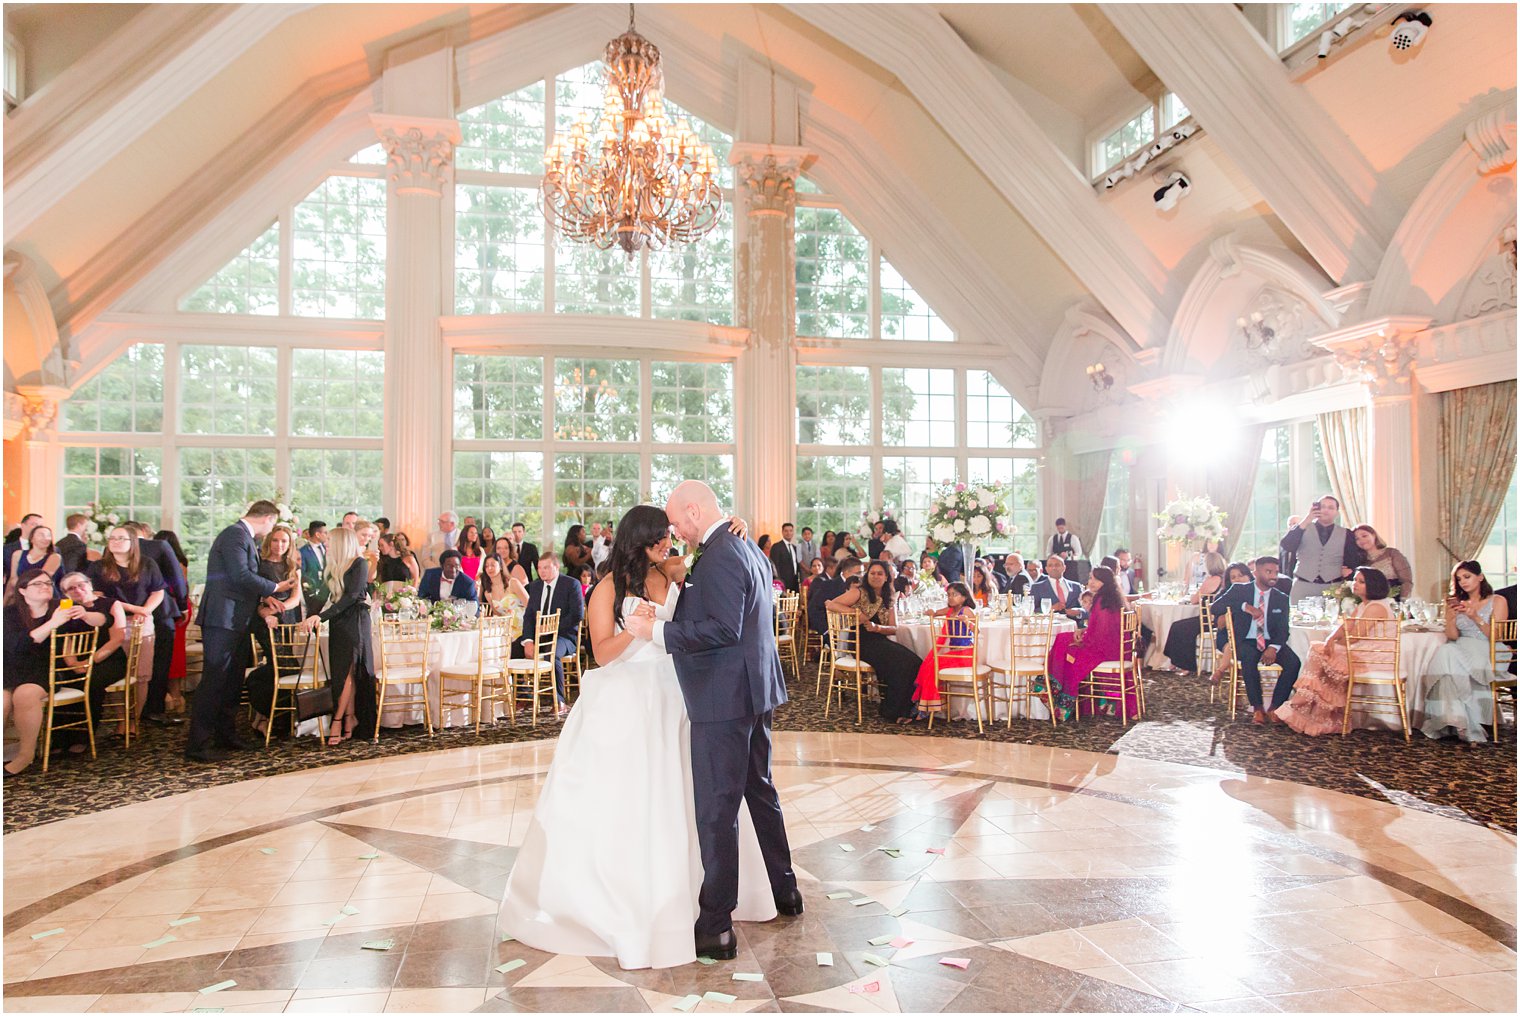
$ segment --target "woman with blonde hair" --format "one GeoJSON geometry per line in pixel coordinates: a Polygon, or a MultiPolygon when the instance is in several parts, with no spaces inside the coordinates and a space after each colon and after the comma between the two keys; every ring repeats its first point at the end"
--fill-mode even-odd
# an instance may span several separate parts
{"type": "Polygon", "coordinates": [[[329,733],[328,745],[336,745],[351,738],[360,721],[374,716],[373,736],[378,736],[378,719],[374,707],[374,659],[371,640],[368,563],[362,555],[357,535],[350,531],[338,528],[331,531],[324,578],[330,592],[329,602],[320,613],[307,619],[305,624],[312,629],[322,622],[329,622],[329,671],[335,708],[329,733]]]}
{"type": "MultiPolygon", "coordinates": [[[[1163,650],[1174,669],[1190,673],[1198,669],[1197,641],[1202,629],[1201,615],[1179,619],[1170,626],[1163,650]]],[[[1222,555],[1212,550],[1203,554],[1205,577],[1196,587],[1189,600],[1190,604],[1201,605],[1204,597],[1213,597],[1223,592],[1227,587],[1226,573],[1229,565],[1222,555]]]]}

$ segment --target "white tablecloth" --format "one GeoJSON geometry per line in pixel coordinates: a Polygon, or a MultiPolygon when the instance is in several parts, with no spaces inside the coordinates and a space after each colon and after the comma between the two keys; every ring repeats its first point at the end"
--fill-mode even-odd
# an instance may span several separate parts
{"type": "MultiPolygon", "coordinates": [[[[979,660],[982,664],[996,668],[1008,668],[1010,661],[1011,640],[1009,628],[1010,620],[1005,617],[1000,619],[984,621],[978,630],[979,660]]],[[[922,658],[927,658],[932,644],[932,631],[928,621],[900,622],[897,626],[896,641],[912,650],[922,658]]],[[[955,719],[975,718],[975,707],[969,698],[959,697],[950,700],[949,715],[955,719]]],[[[1076,631],[1076,622],[1064,617],[1056,617],[1052,626],[1055,633],[1076,631]]],[[[1049,714],[1041,702],[1036,701],[1034,719],[1049,720],[1049,714]]],[[[1006,719],[1006,707],[999,701],[995,706],[995,719],[1006,719]]]]}
{"type": "MultiPolygon", "coordinates": [[[[1418,693],[1420,680],[1427,670],[1433,656],[1446,639],[1443,631],[1427,632],[1406,629],[1401,634],[1400,667],[1405,686],[1406,708],[1420,700],[1418,693]]],[[[1391,688],[1385,687],[1368,689],[1369,694],[1386,695],[1389,701],[1389,708],[1370,712],[1357,707],[1352,710],[1352,725],[1358,729],[1382,729],[1399,730],[1399,720],[1391,688]]],[[[1334,628],[1311,628],[1292,626],[1287,646],[1299,657],[1303,665],[1307,666],[1311,642],[1324,641],[1334,628]]]]}
{"type": "Polygon", "coordinates": [[[1171,661],[1164,655],[1164,649],[1171,626],[1177,621],[1198,615],[1199,608],[1196,604],[1140,600],[1137,604],[1143,624],[1151,629],[1153,637],[1143,662],[1147,668],[1158,669],[1171,667],[1171,661]]]}

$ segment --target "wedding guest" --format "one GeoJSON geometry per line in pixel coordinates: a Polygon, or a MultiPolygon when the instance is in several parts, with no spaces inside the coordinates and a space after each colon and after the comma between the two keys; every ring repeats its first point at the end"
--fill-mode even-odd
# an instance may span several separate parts
{"type": "Polygon", "coordinates": [[[1353,569],[1361,564],[1361,553],[1348,531],[1336,522],[1340,507],[1338,500],[1330,495],[1323,495],[1310,506],[1310,511],[1298,525],[1288,530],[1280,542],[1280,551],[1297,556],[1291,598],[1294,603],[1311,596],[1320,596],[1325,588],[1350,577],[1353,569]],[[1312,528],[1316,538],[1305,540],[1305,533],[1312,528]]]}
{"type": "Polygon", "coordinates": [[[589,597],[591,589],[594,585],[597,578],[597,567],[587,564],[581,568],[578,574],[573,576],[581,584],[583,599],[589,597]]]}
{"type": "MultiPolygon", "coordinates": [[[[1297,552],[1290,552],[1280,547],[1279,554],[1280,565],[1279,576],[1287,578],[1290,586],[1297,568],[1297,552]]],[[[1289,531],[1299,526],[1303,519],[1300,515],[1295,514],[1289,516],[1286,524],[1289,531]]],[[[1291,596],[1291,588],[1289,592],[1291,596]]]]}
{"type": "Polygon", "coordinates": [[[60,607],[52,578],[43,572],[35,570],[22,578],[6,596],[3,617],[4,641],[3,696],[5,725],[15,722],[18,738],[17,752],[4,767],[6,778],[18,775],[27,769],[34,760],[49,690],[50,640],[52,633],[88,613],[83,606],[60,607]]]}
{"type": "Polygon", "coordinates": [[[377,579],[384,592],[388,593],[394,590],[398,585],[413,584],[415,580],[408,561],[402,557],[395,536],[391,534],[382,534],[378,540],[379,556],[379,564],[377,579]]]}
{"type": "Polygon", "coordinates": [[[387,517],[377,517],[374,521],[381,535],[385,535],[391,531],[391,522],[387,517]]]}
{"type": "Polygon", "coordinates": [[[527,604],[527,591],[520,581],[507,573],[505,563],[501,557],[493,554],[483,562],[478,585],[482,612],[487,616],[504,616],[512,613],[515,606],[522,606],[527,604]]]}
{"type": "Polygon", "coordinates": [[[1080,604],[1081,585],[1065,577],[1067,561],[1058,555],[1052,555],[1046,560],[1044,577],[1031,586],[1028,594],[1033,598],[1035,613],[1049,612],[1066,616],[1078,621],[1085,616],[1080,604]]]}
{"type": "Polygon", "coordinates": [[[492,528],[488,526],[482,526],[480,532],[480,541],[484,554],[488,557],[493,551],[497,537],[492,528]]]}
{"type": "Polygon", "coordinates": [[[591,527],[591,559],[593,566],[598,566],[610,557],[611,549],[611,537],[605,532],[602,523],[594,522],[591,527]]]}
{"type": "MultiPolygon", "coordinates": [[[[1180,619],[1171,625],[1164,647],[1164,653],[1174,669],[1188,673],[1196,672],[1198,668],[1197,641],[1202,627],[1201,617],[1195,616],[1180,619]]],[[[1211,552],[1205,556],[1205,577],[1188,599],[1191,604],[1198,605],[1202,603],[1203,598],[1218,595],[1226,586],[1226,575],[1227,565],[1224,558],[1216,552],[1211,552]]],[[[1241,566],[1245,574],[1242,581],[1251,582],[1250,573],[1241,566]]]]}
{"type": "Polygon", "coordinates": [[[1202,548],[1192,552],[1185,562],[1181,573],[1188,591],[1193,592],[1206,581],[1209,574],[1207,567],[1207,555],[1214,552],[1223,557],[1222,540],[1209,538],[1204,540],[1202,548]]]}
{"type": "Polygon", "coordinates": [[[591,563],[591,549],[586,536],[586,531],[583,525],[577,524],[571,526],[566,536],[562,559],[565,569],[574,572],[585,565],[591,563]]]}
{"type": "Polygon", "coordinates": [[[436,602],[445,599],[478,601],[477,583],[462,571],[460,552],[456,550],[443,551],[440,565],[423,572],[418,587],[419,598],[436,602]]]}
{"type": "MultiPolygon", "coordinates": [[[[311,630],[324,621],[329,624],[328,662],[334,706],[327,744],[332,747],[350,739],[362,721],[373,715],[372,738],[378,738],[379,719],[374,697],[375,686],[367,564],[362,557],[356,536],[350,531],[341,529],[333,533],[329,546],[328,568],[324,577],[329,589],[328,603],[321,612],[306,619],[304,626],[311,630]]],[[[452,557],[457,564],[457,551],[447,551],[452,557]]]]}
{"type": "MultiPolygon", "coordinates": [[[[68,622],[59,631],[64,634],[94,630],[96,634],[88,692],[91,721],[99,724],[107,688],[126,676],[127,653],[125,647],[128,636],[125,615],[119,604],[95,590],[87,575],[77,571],[65,574],[60,581],[61,592],[85,611],[79,618],[68,622]]],[[[75,745],[80,752],[87,747],[88,741],[81,731],[69,731],[78,736],[75,745]]],[[[83,672],[82,659],[74,669],[79,673],[83,672]]]]}
{"type": "MultiPolygon", "coordinates": [[[[1291,698],[1274,712],[1274,718],[1303,734],[1318,736],[1341,732],[1348,691],[1347,650],[1351,640],[1343,619],[1326,639],[1311,645],[1308,658],[1291,698]]],[[[1352,590],[1361,602],[1349,617],[1391,621],[1389,635],[1396,634],[1397,622],[1390,600],[1390,587],[1385,574],[1375,567],[1361,566],[1353,574],[1352,590]]]]}
{"type": "MultiPolygon", "coordinates": [[[[1516,592],[1516,585],[1512,583],[1508,586],[1498,589],[1496,595],[1504,600],[1506,609],[1505,618],[1513,618],[1517,616],[1516,592]]],[[[1517,664],[1520,664],[1520,652],[1517,652],[1517,640],[1505,640],[1500,644],[1508,647],[1508,657],[1507,668],[1509,675],[1515,675],[1517,671],[1517,664]]],[[[1495,731],[1495,737],[1499,736],[1495,731]]]]}
{"type": "MultiPolygon", "coordinates": [[[[1066,720],[1075,715],[1076,697],[1081,685],[1098,665],[1120,657],[1124,598],[1117,585],[1115,574],[1111,568],[1100,565],[1091,569],[1086,589],[1093,594],[1092,608],[1086,627],[1080,632],[1060,632],[1055,635],[1048,657],[1048,672],[1057,695],[1056,706],[1066,720]]],[[[1101,698],[1096,709],[1101,715],[1118,716],[1118,702],[1101,698]]],[[[1125,709],[1126,716],[1135,716],[1138,704],[1135,694],[1127,691],[1125,709]]],[[[1047,562],[1047,577],[1056,572],[1047,562]]],[[[1052,556],[1051,561],[1061,560],[1052,556]]]]}
{"type": "MultiPolygon", "coordinates": [[[[1215,598],[1210,609],[1216,618],[1230,611],[1235,635],[1236,660],[1240,666],[1253,712],[1252,723],[1259,725],[1267,723],[1267,712],[1264,708],[1259,666],[1276,664],[1281,667],[1270,709],[1274,713],[1290,696],[1302,662],[1288,645],[1290,606],[1289,598],[1276,585],[1279,560],[1276,556],[1264,556],[1254,561],[1254,582],[1249,585],[1237,583],[1215,598]]],[[[1222,650],[1228,644],[1225,623],[1218,623],[1217,643],[1222,650]]]]}
{"type": "Polygon", "coordinates": [[[912,549],[902,534],[896,520],[888,519],[880,523],[883,536],[884,549],[889,552],[893,561],[898,563],[912,558],[912,549]]]}
{"type": "Polygon", "coordinates": [[[89,521],[88,516],[81,513],[72,513],[65,518],[66,534],[57,541],[56,549],[61,558],[61,574],[81,571],[87,566],[89,551],[87,533],[89,521]]]}
{"type": "Polygon", "coordinates": [[[1419,686],[1409,704],[1410,723],[1432,740],[1454,735],[1469,743],[1487,740],[1482,724],[1492,721],[1492,699],[1489,682],[1497,678],[1490,670],[1490,643],[1494,622],[1508,619],[1508,606],[1505,599],[1495,594],[1478,561],[1463,561],[1453,568],[1446,606],[1446,643],[1438,647],[1420,677],[1419,686]]]}
{"type": "Polygon", "coordinates": [[[859,546],[853,534],[845,531],[840,531],[835,534],[835,547],[834,556],[838,559],[853,556],[864,560],[866,556],[859,546]]]}
{"type": "Polygon", "coordinates": [[[356,531],[356,525],[360,517],[356,511],[348,511],[341,516],[340,527],[352,531],[356,531]]]}
{"type": "Polygon", "coordinates": [[[829,602],[843,595],[847,589],[849,579],[858,577],[863,563],[857,558],[850,557],[838,562],[835,574],[828,574],[816,579],[810,589],[807,607],[809,629],[827,640],[828,636],[827,614],[829,602]]]}
{"type": "Polygon", "coordinates": [[[926,550],[919,558],[919,580],[922,585],[929,586],[946,587],[946,582],[938,571],[938,559],[926,550]]]}
{"type": "MultiPolygon", "coordinates": [[[[278,585],[294,579],[294,584],[285,592],[264,598],[257,609],[255,618],[251,621],[249,633],[260,646],[263,662],[244,678],[247,699],[255,714],[252,728],[259,733],[265,733],[269,721],[268,706],[274,694],[275,671],[270,659],[274,648],[269,629],[277,625],[299,624],[302,620],[304,596],[300,588],[301,562],[293,531],[284,525],[277,525],[263,538],[257,568],[260,576],[278,585]]],[[[284,669],[293,669],[295,660],[281,663],[284,669]]]]}
{"type": "MultiPolygon", "coordinates": [[[[154,616],[169,592],[169,587],[156,563],[141,556],[136,530],[124,524],[112,528],[108,533],[106,553],[89,567],[88,576],[95,588],[120,604],[128,624],[140,623],[145,625],[140,649],[138,679],[153,679],[155,669],[159,628],[154,616]]],[[[167,629],[171,644],[166,660],[164,692],[167,690],[167,662],[172,659],[172,625],[167,629]]],[[[146,701],[138,700],[133,723],[145,711],[146,701]]],[[[164,701],[160,696],[154,715],[163,717],[164,701]]]]}
{"type": "Polygon", "coordinates": [[[1392,599],[1402,599],[1413,593],[1412,568],[1406,556],[1400,551],[1387,545],[1372,526],[1363,523],[1352,530],[1353,538],[1365,564],[1377,569],[1389,580],[1392,599]]]}
{"type": "Polygon", "coordinates": [[[941,549],[937,559],[936,571],[946,583],[961,581],[970,567],[970,562],[965,562],[959,544],[951,543],[941,549]]]}
{"type": "Polygon", "coordinates": [[[994,566],[994,576],[1002,592],[1007,593],[1012,591],[1014,578],[1022,573],[1023,561],[1021,555],[1015,552],[1011,552],[997,559],[994,566]]]}
{"type": "Polygon", "coordinates": [[[421,555],[421,564],[425,570],[438,566],[443,552],[456,548],[459,536],[458,527],[458,515],[452,511],[443,511],[437,517],[438,530],[431,533],[421,555]]]}
{"type": "Polygon", "coordinates": [[[378,579],[380,559],[378,544],[379,530],[376,524],[366,520],[360,519],[355,521],[352,531],[354,531],[359,543],[360,554],[367,564],[370,584],[374,584],[378,579]]]}
{"type": "Polygon", "coordinates": [[[62,571],[62,558],[55,546],[51,527],[39,524],[31,529],[27,548],[17,548],[8,559],[7,568],[9,579],[7,590],[13,590],[20,579],[30,572],[42,571],[56,582],[62,571]]]}
{"type": "Polygon", "coordinates": [[[1090,589],[1084,588],[1079,598],[1079,604],[1083,610],[1090,614],[1094,603],[1094,592],[1090,589]]]}
{"type": "Polygon", "coordinates": [[[1043,566],[1037,558],[1032,557],[1024,562],[1023,573],[1013,579],[1012,590],[1016,595],[1029,595],[1032,588],[1043,578],[1043,566]]]}
{"type": "Polygon", "coordinates": [[[998,593],[998,588],[990,566],[984,559],[978,559],[974,566],[972,582],[972,599],[979,605],[983,607],[989,606],[992,600],[998,593]]]}
{"type": "Polygon", "coordinates": [[[871,535],[868,540],[868,553],[871,560],[880,560],[885,546],[885,521],[878,521],[872,525],[871,535]]]}
{"type": "Polygon", "coordinates": [[[326,564],[326,546],[329,536],[326,522],[312,520],[305,531],[306,542],[301,548],[303,594],[308,601],[309,610],[313,612],[320,610],[325,601],[327,593],[323,576],[326,564]]]}
{"type": "Polygon", "coordinates": [[[922,659],[910,649],[891,639],[896,632],[895,594],[892,588],[893,570],[889,562],[873,561],[866,568],[864,582],[828,602],[827,609],[855,613],[860,623],[860,656],[875,669],[881,693],[879,712],[883,719],[894,721],[909,719],[913,712],[912,697],[922,659]]]}
{"type": "MultiPolygon", "coordinates": [[[[182,689],[188,670],[188,631],[197,608],[193,598],[187,594],[184,604],[184,612],[176,621],[174,631],[174,647],[170,662],[168,678],[169,688],[165,701],[166,717],[171,710],[176,714],[185,712],[185,701],[182,689]]],[[[175,531],[166,529],[155,532],[153,538],[167,545],[170,549],[186,589],[189,590],[188,558],[175,531]]]]}
{"type": "Polygon", "coordinates": [[[525,539],[525,526],[523,522],[519,521],[513,524],[511,528],[512,540],[514,548],[514,558],[525,571],[527,579],[535,578],[537,565],[540,555],[537,547],[525,539]]]}
{"type": "Polygon", "coordinates": [[[799,563],[803,568],[807,568],[812,561],[820,557],[820,547],[813,539],[814,533],[811,527],[805,526],[801,530],[800,539],[797,544],[799,563]]]}
{"type": "Polygon", "coordinates": [[[559,574],[559,557],[550,551],[541,554],[538,564],[539,578],[527,587],[528,600],[523,621],[522,638],[512,651],[515,658],[524,658],[535,651],[535,638],[539,616],[559,612],[554,657],[557,716],[563,718],[568,711],[564,688],[563,658],[575,652],[575,635],[584,617],[584,595],[579,582],[559,574]]]}
{"type": "Polygon", "coordinates": [[[525,588],[529,580],[528,575],[524,562],[520,561],[518,547],[509,537],[504,536],[497,539],[495,545],[496,555],[502,559],[505,573],[510,578],[520,583],[525,588]]]}
{"type": "Polygon", "coordinates": [[[826,559],[832,559],[837,562],[839,559],[835,557],[835,534],[831,531],[825,531],[819,540],[818,547],[819,556],[826,559]]]}
{"type": "Polygon", "coordinates": [[[799,563],[797,549],[793,543],[795,528],[792,522],[783,523],[781,538],[770,546],[768,552],[776,577],[786,591],[793,592],[799,591],[799,563]]]}
{"type": "Polygon", "coordinates": [[[7,590],[11,589],[12,567],[17,552],[29,546],[31,534],[35,528],[42,525],[44,521],[41,515],[34,513],[26,513],[16,529],[6,534],[3,550],[4,575],[7,590]]]}
{"type": "MultiPolygon", "coordinates": [[[[144,561],[150,561],[157,567],[165,585],[165,596],[153,613],[153,631],[151,664],[152,677],[145,694],[139,701],[140,711],[150,723],[159,726],[175,726],[183,722],[177,717],[171,717],[166,712],[178,621],[189,609],[189,589],[186,571],[168,543],[153,539],[153,532],[144,522],[132,521],[124,524],[137,535],[138,552],[144,561]]],[[[145,645],[142,651],[145,657],[149,647],[145,645]]]]}
{"type": "MultiPolygon", "coordinates": [[[[942,633],[920,665],[912,700],[918,704],[915,717],[899,719],[899,724],[927,718],[930,710],[941,709],[943,705],[937,681],[937,670],[971,666],[973,652],[968,629],[956,629],[952,625],[942,633]]],[[[964,582],[954,582],[946,587],[947,607],[929,612],[931,617],[968,618],[975,616],[971,592],[964,582]]]]}
{"type": "Polygon", "coordinates": [[[1116,580],[1121,592],[1128,598],[1132,598],[1138,595],[1138,580],[1131,550],[1121,547],[1116,550],[1114,555],[1117,565],[1115,572],[1116,580]]]}
{"type": "Polygon", "coordinates": [[[473,580],[478,578],[479,570],[485,554],[485,549],[481,542],[481,534],[478,525],[471,523],[465,525],[460,532],[457,548],[461,558],[461,569],[473,580]]]}
{"type": "Polygon", "coordinates": [[[814,556],[805,567],[805,573],[800,584],[801,590],[810,596],[815,580],[824,575],[826,571],[824,559],[814,556]]]}
{"type": "Polygon", "coordinates": [[[1081,541],[1076,535],[1068,530],[1067,521],[1063,516],[1055,520],[1055,532],[1048,541],[1047,552],[1047,558],[1054,556],[1059,556],[1064,560],[1070,562],[1082,558],[1083,554],[1081,541]]]}
{"type": "Polygon", "coordinates": [[[901,568],[894,582],[893,589],[900,596],[905,596],[917,594],[922,588],[917,572],[917,566],[912,559],[901,562],[901,568]]]}
{"type": "Polygon", "coordinates": [[[419,582],[423,569],[417,554],[410,546],[409,538],[404,531],[398,530],[391,534],[397,554],[406,565],[410,576],[409,583],[415,585],[419,582]]]}

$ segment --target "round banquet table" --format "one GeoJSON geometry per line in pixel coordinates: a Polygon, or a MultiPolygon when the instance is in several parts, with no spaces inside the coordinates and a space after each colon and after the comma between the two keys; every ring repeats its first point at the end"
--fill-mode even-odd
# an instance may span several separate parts
{"type": "MultiPolygon", "coordinates": [[[[987,666],[1007,668],[1010,662],[1011,641],[1009,617],[984,620],[978,631],[979,661],[987,666]]],[[[932,642],[931,626],[927,620],[898,623],[894,640],[911,649],[923,659],[929,655],[932,642]]],[[[968,697],[957,697],[950,700],[947,709],[951,719],[975,719],[976,714],[973,702],[968,697]]],[[[1074,632],[1077,628],[1075,621],[1064,617],[1056,617],[1052,625],[1053,633],[1074,632]]],[[[1033,719],[1048,720],[1050,715],[1038,698],[1034,703],[1033,719]]],[[[1004,703],[996,701],[994,719],[1006,719],[1008,713],[1004,703]]]]}
{"type": "MultiPolygon", "coordinates": [[[[1415,715],[1423,710],[1423,689],[1421,680],[1438,648],[1446,642],[1444,631],[1411,627],[1406,623],[1403,628],[1400,641],[1400,670],[1404,680],[1406,707],[1410,717],[1411,729],[1416,729],[1415,715]]],[[[1373,729],[1400,730],[1398,715],[1391,688],[1375,686],[1367,690],[1369,694],[1388,697],[1388,708],[1371,711],[1358,707],[1352,709],[1352,726],[1358,729],[1373,729]]],[[[1288,646],[1307,667],[1311,642],[1325,641],[1334,627],[1312,628],[1294,625],[1290,629],[1288,646]]]]}
{"type": "Polygon", "coordinates": [[[1177,621],[1198,615],[1199,606],[1195,604],[1147,600],[1139,600],[1136,604],[1140,613],[1142,624],[1150,628],[1153,634],[1143,662],[1145,667],[1152,669],[1166,669],[1172,666],[1171,661],[1165,656],[1164,649],[1171,626],[1177,621]]]}

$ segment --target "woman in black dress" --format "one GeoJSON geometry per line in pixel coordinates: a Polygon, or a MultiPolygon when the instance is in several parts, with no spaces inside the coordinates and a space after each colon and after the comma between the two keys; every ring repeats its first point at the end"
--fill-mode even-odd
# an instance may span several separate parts
{"type": "Polygon", "coordinates": [[[394,543],[398,557],[406,567],[409,573],[409,577],[403,581],[415,587],[419,584],[422,571],[420,561],[410,545],[409,538],[404,531],[397,531],[390,534],[394,543]]]}
{"type": "Polygon", "coordinates": [[[43,571],[33,571],[23,577],[6,599],[3,612],[4,649],[3,687],[4,719],[8,725],[14,718],[19,740],[18,749],[12,760],[4,766],[6,777],[18,775],[31,765],[35,755],[48,695],[50,639],[53,632],[69,622],[83,617],[86,611],[80,606],[61,607],[55,593],[52,577],[43,571]]]}
{"type": "Polygon", "coordinates": [[[335,706],[328,744],[335,745],[350,738],[360,723],[372,723],[372,737],[377,738],[379,718],[375,709],[374,660],[368,587],[368,564],[363,557],[355,534],[339,528],[331,532],[325,577],[331,596],[325,609],[303,622],[312,629],[322,622],[329,622],[328,666],[335,706]]]}
{"type": "Polygon", "coordinates": [[[397,534],[386,533],[378,538],[379,564],[377,580],[387,592],[391,587],[387,585],[393,583],[404,584],[415,584],[408,562],[402,555],[397,542],[397,534]]]}
{"type": "Polygon", "coordinates": [[[576,574],[578,569],[591,562],[592,557],[590,544],[585,535],[585,526],[577,524],[571,527],[566,536],[563,555],[564,572],[572,575],[576,574]]]}
{"type": "Polygon", "coordinates": [[[13,590],[20,579],[30,572],[40,570],[45,571],[56,584],[62,567],[62,556],[57,553],[51,529],[43,524],[33,528],[28,547],[13,552],[9,565],[10,585],[9,589],[13,590]]]}
{"type": "MultiPolygon", "coordinates": [[[[96,634],[93,667],[88,691],[91,718],[98,726],[107,688],[126,676],[128,630],[124,612],[118,603],[95,590],[88,576],[81,572],[71,572],[60,580],[61,593],[86,611],[80,618],[68,622],[61,630],[65,634],[93,630],[96,634]]],[[[70,730],[65,733],[76,735],[77,743],[71,750],[83,750],[88,743],[83,732],[70,730]]]]}
{"type": "MultiPolygon", "coordinates": [[[[247,676],[245,684],[249,702],[255,713],[253,725],[256,732],[265,733],[268,721],[267,706],[274,693],[275,670],[270,661],[272,646],[270,629],[278,625],[298,624],[302,620],[304,599],[300,582],[301,560],[292,529],[277,524],[263,540],[257,567],[260,576],[278,584],[292,578],[296,579],[287,597],[270,596],[264,600],[251,624],[250,633],[260,646],[263,662],[247,676]]],[[[292,672],[300,661],[288,656],[280,660],[281,672],[292,672]]]]}
{"type": "Polygon", "coordinates": [[[860,656],[875,669],[881,691],[880,714],[883,719],[905,724],[911,722],[914,711],[912,697],[922,659],[910,649],[894,641],[891,636],[896,633],[895,596],[893,589],[893,569],[887,561],[873,561],[868,565],[862,585],[850,589],[826,605],[830,611],[855,611],[860,622],[860,656]]]}
{"type": "MultiPolygon", "coordinates": [[[[1187,673],[1198,671],[1197,640],[1202,628],[1201,618],[1197,615],[1174,622],[1169,631],[1163,651],[1175,670],[1187,673]]],[[[1234,582],[1252,582],[1252,577],[1246,565],[1238,563],[1227,565],[1220,554],[1211,551],[1203,555],[1205,576],[1190,598],[1191,604],[1201,604],[1202,598],[1220,595],[1234,582]]]]}

